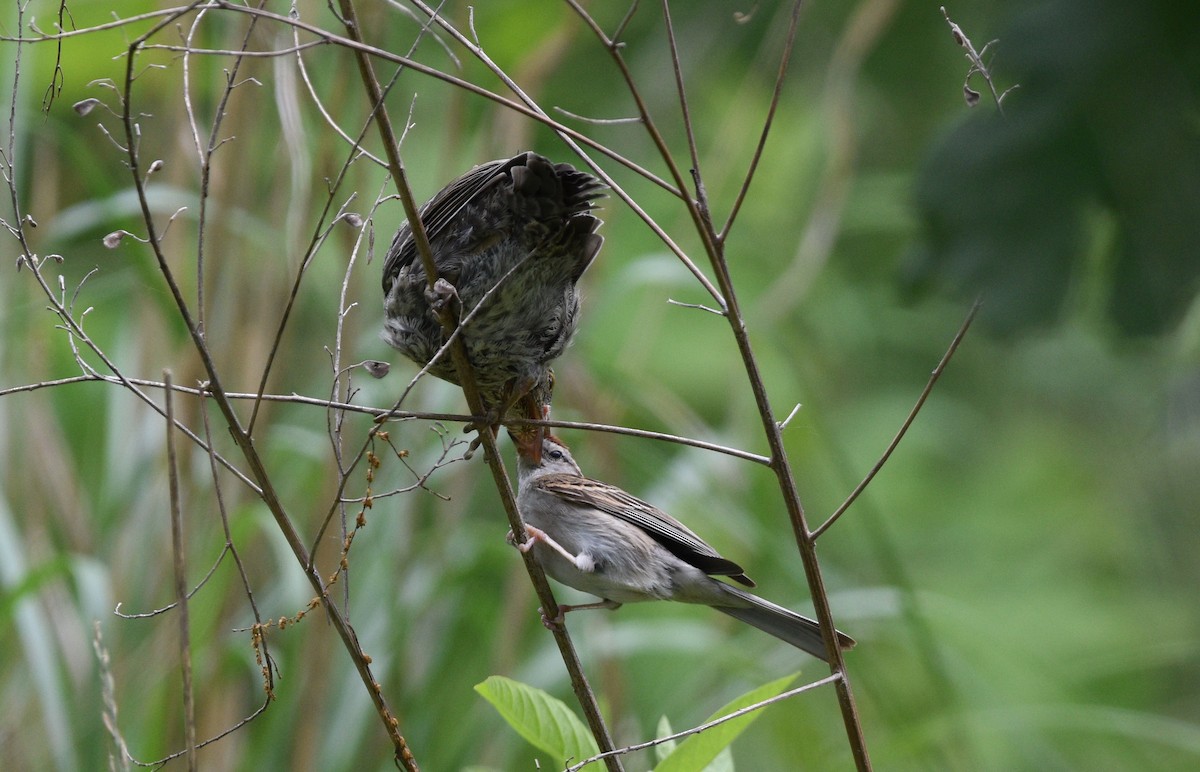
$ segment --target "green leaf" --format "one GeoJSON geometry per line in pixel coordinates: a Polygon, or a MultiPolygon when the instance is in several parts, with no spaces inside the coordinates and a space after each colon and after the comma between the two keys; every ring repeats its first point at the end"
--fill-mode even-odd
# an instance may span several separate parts
{"type": "MultiPolygon", "coordinates": [[[[762,711],[755,711],[716,726],[705,731],[688,737],[661,763],[655,767],[655,772],[689,772],[704,769],[712,762],[760,715],[762,711]]],[[[759,687],[733,700],[710,717],[710,721],[779,694],[788,688],[800,674],[795,673],[759,687]]]]}
{"type": "MultiPolygon", "coordinates": [[[[575,763],[598,753],[598,747],[586,726],[566,704],[541,690],[502,676],[492,676],[475,686],[475,690],[496,709],[508,724],[530,743],[550,755],[557,765],[575,763]]],[[[584,769],[600,768],[598,762],[584,769]]]]}

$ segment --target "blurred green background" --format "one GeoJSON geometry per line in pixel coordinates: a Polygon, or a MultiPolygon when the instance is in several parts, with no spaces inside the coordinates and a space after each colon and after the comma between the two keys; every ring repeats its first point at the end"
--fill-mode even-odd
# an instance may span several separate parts
{"type": "MultiPolygon", "coordinates": [[[[894,459],[819,546],[838,624],[860,641],[848,660],[871,754],[879,769],[1194,769],[1200,762],[1200,304],[1200,10],[1194,2],[964,1],[947,9],[979,47],[990,39],[998,87],[1015,85],[1000,115],[988,97],[970,110],[961,97],[967,66],[935,2],[808,2],[766,157],[727,245],[734,278],[778,418],[802,403],[785,436],[811,523],[825,518],[871,467],[911,407],[977,294],[985,308],[894,459]]],[[[163,422],[121,387],[89,383],[4,394],[0,407],[0,766],[9,769],[101,769],[111,753],[92,626],[98,619],[115,688],[119,727],[135,757],[150,761],[182,746],[176,617],[123,620],[173,600],[163,422]]],[[[492,673],[512,676],[572,701],[562,665],[544,629],[482,459],[439,469],[424,490],[377,499],[350,557],[350,616],[415,755],[425,769],[533,769],[536,755],[471,689],[492,673]]],[[[150,22],[64,40],[61,93],[41,111],[57,53],[53,43],[22,46],[15,114],[15,187],[37,252],[64,256],[44,274],[77,294],[89,334],[128,375],[193,385],[204,376],[149,250],[132,240],[106,251],[100,239],[118,228],[144,233],[123,157],[99,127],[121,128],[103,107],[81,118],[70,105],[91,96],[118,110],[118,97],[96,81],[122,78],[125,48],[150,22]]],[[[744,372],[724,321],[666,301],[702,303],[706,294],[626,206],[610,198],[602,209],[606,247],[584,280],[584,327],[556,368],[555,417],[672,432],[766,452],[744,372]]],[[[290,57],[245,62],[219,134],[205,236],[207,333],[228,390],[256,390],[277,324],[349,146],[323,121],[290,57]]],[[[570,628],[620,743],[650,738],[661,715],[689,727],[742,691],[799,668],[815,680],[824,666],[706,609],[657,604],[571,618],[570,628]]],[[[707,452],[627,437],[563,431],[585,470],[666,508],[751,571],[763,595],[802,611],[811,607],[776,484],[764,468],[707,452]]],[[[280,670],[275,701],[262,716],[200,754],[205,769],[386,769],[391,749],[336,634],[317,613],[269,639],[280,670]]],[[[673,7],[705,182],[719,221],[735,198],[769,102],[790,6],[710,0],[673,7]]],[[[479,4],[473,22],[486,51],[542,104],[597,119],[635,114],[611,61],[563,4],[541,0],[479,4]]],[[[572,161],[552,132],[443,84],[406,71],[388,101],[397,124],[412,112],[403,152],[419,200],[474,164],[529,148],[572,161]]],[[[186,295],[194,300],[199,178],[177,52],[145,52],[135,92],[143,158],[165,160],[152,189],[159,226],[181,206],[165,243],[186,295]]],[[[199,736],[210,737],[253,711],[264,697],[246,627],[254,620],[228,557],[190,603],[199,736]]],[[[267,388],[274,393],[328,397],[342,283],[358,232],[341,223],[314,254],[267,388]]],[[[338,476],[322,408],[267,404],[255,435],[282,497],[308,541],[330,509],[338,476]]],[[[67,339],[9,237],[0,279],[0,390],[79,374],[67,339]]],[[[771,708],[733,747],[739,770],[840,769],[851,765],[832,691],[822,689],[771,708]]],[[[416,370],[380,341],[379,260],[403,212],[393,199],[377,209],[372,262],[363,246],[349,274],[342,363],[389,359],[393,373],[379,382],[356,373],[356,403],[389,407],[416,370]]],[[[224,505],[264,617],[294,615],[312,595],[263,506],[227,473],[224,505]]],[[[659,7],[644,2],[630,22],[623,52],[682,169],[689,167],[659,7]]],[[[205,454],[185,445],[184,496],[190,581],[199,582],[225,543],[205,454]]],[[[367,110],[350,56],[328,45],[304,52],[306,71],[329,113],[356,135],[367,110]]],[[[699,263],[703,255],[680,203],[613,162],[600,161],[699,263]]],[[[203,135],[218,108],[229,57],[192,57],[190,99],[203,135]]],[[[408,51],[419,25],[387,4],[361,2],[368,40],[391,51],[408,51]]],[[[662,175],[663,167],[639,126],[563,120],[662,175]]],[[[437,425],[416,420],[389,427],[412,469],[427,470],[443,448],[437,425]]],[[[331,198],[365,215],[387,183],[379,168],[360,160],[331,198]]],[[[480,64],[425,38],[415,54],[426,63],[500,90],[480,64]]],[[[213,11],[197,29],[196,45],[237,48],[247,19],[213,11]]],[[[72,4],[78,29],[160,7],[150,2],[72,4]]],[[[463,411],[456,388],[427,379],[404,404],[412,410],[463,411]]],[[[412,473],[386,452],[373,492],[411,485],[412,473]]],[[[258,50],[290,45],[283,28],[264,24],[251,37],[258,50]]],[[[344,427],[347,452],[358,450],[371,420],[351,414],[344,427]]],[[[323,2],[300,2],[301,19],[337,30],[323,2]]],[[[10,102],[17,46],[3,43],[3,98],[10,102]]],[[[610,32],[627,10],[623,4],[589,4],[610,32]]],[[[331,531],[319,547],[323,570],[333,570],[341,538],[331,531]]],[[[34,1],[28,13],[48,32],[58,4],[34,1]]],[[[200,428],[199,405],[181,398],[181,418],[200,428]]],[[[467,4],[449,2],[444,13],[465,25],[467,4]]],[[[15,3],[2,12],[6,36],[17,31],[15,3]]],[[[213,410],[218,446],[236,455],[213,410]]],[[[158,42],[177,43],[188,25],[163,31],[158,42]]],[[[362,471],[352,475],[347,495],[364,494],[362,471]]]]}

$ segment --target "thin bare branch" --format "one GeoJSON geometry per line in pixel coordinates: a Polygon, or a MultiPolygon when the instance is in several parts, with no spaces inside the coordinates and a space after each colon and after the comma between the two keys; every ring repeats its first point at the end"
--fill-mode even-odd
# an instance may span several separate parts
{"type": "MultiPolygon", "coordinates": [[[[834,684],[852,755],[859,770],[870,770],[871,764],[842,652],[836,640],[834,619],[816,553],[796,486],[795,476],[784,445],[780,423],[776,421],[762,374],[752,348],[745,320],[735,292],[723,244],[713,231],[697,201],[685,199],[685,203],[712,267],[735,342],[743,362],[771,453],[771,461],[789,517],[824,640],[832,673],[840,676],[834,684]]],[[[664,140],[651,118],[637,86],[616,45],[605,37],[603,32],[577,0],[565,0],[603,42],[620,71],[644,121],[648,133],[682,190],[683,181],[664,140]]]]}
{"type": "MultiPolygon", "coordinates": [[[[118,602],[114,610],[114,615],[124,619],[139,619],[156,617],[177,607],[179,601],[174,601],[165,606],[154,609],[148,612],[128,613],[121,612],[122,602],[118,602]]],[[[229,552],[228,545],[219,552],[219,554],[204,576],[195,586],[188,590],[185,597],[189,600],[206,585],[208,581],[215,573],[229,552]]]]}
{"type": "MultiPolygon", "coordinates": [[[[201,146],[198,127],[189,100],[186,102],[194,139],[200,159],[200,177],[199,208],[197,226],[196,276],[196,305],[197,323],[200,333],[204,334],[206,313],[205,288],[206,240],[213,158],[216,152],[225,143],[220,137],[220,132],[229,102],[238,84],[238,76],[257,26],[257,18],[251,18],[243,37],[239,53],[233,57],[233,64],[226,75],[226,82],[214,111],[206,148],[201,146]]],[[[189,30],[187,40],[188,51],[184,54],[184,86],[188,85],[187,67],[192,55],[193,38],[205,13],[203,9],[197,13],[195,22],[189,30]]],[[[259,0],[260,9],[267,0],[259,0]]],[[[189,96],[185,90],[185,99],[189,96]]]]}
{"type": "Polygon", "coordinates": [[[671,17],[669,0],[662,0],[662,7],[672,68],[680,107],[680,115],[684,127],[691,163],[692,176],[695,182],[698,206],[708,216],[708,201],[702,181],[700,161],[691,112],[689,107],[674,27],[671,17]]]}
{"type": "Polygon", "coordinates": [[[902,5],[901,0],[872,0],[857,5],[838,40],[826,69],[824,96],[827,129],[823,168],[813,196],[813,205],[807,216],[791,261],[778,272],[770,290],[760,296],[756,305],[756,317],[762,324],[769,324],[791,314],[797,303],[802,302],[813,279],[829,260],[836,242],[853,183],[860,133],[855,122],[860,111],[860,72],[866,60],[875,50],[880,39],[891,27],[891,21],[902,5]]]}
{"type": "Polygon", "coordinates": [[[787,417],[778,423],[780,431],[785,430],[795,416],[797,415],[801,408],[801,404],[797,403],[787,417]]]}
{"type": "MultiPolygon", "coordinates": [[[[565,1],[593,32],[603,46],[618,69],[635,104],[643,125],[674,181],[680,199],[685,205],[698,234],[704,243],[706,252],[710,254],[715,250],[715,234],[696,200],[686,194],[687,185],[662,134],[658,128],[627,64],[621,54],[622,45],[607,37],[601,28],[577,0],[565,1]]],[[[655,229],[656,234],[669,247],[724,310],[728,300],[686,255],[665,233],[655,229]]],[[[649,225],[651,218],[631,202],[627,202],[649,225]]]]}
{"type": "Polygon", "coordinates": [[[798,28],[801,2],[797,0],[793,5],[793,9],[783,53],[780,58],[778,72],[769,107],[750,163],[747,169],[745,177],[725,223],[717,237],[717,242],[724,243],[743,204],[761,159],[765,146],[781,97],[798,28]]]}
{"type": "Polygon", "coordinates": [[[678,306],[684,308],[688,308],[706,311],[717,316],[726,317],[726,312],[720,309],[716,309],[702,304],[689,303],[677,301],[668,297],[667,302],[672,305],[678,306]]]}
{"type": "Polygon", "coordinates": [[[845,500],[823,524],[811,533],[812,539],[817,539],[844,514],[884,466],[914,421],[966,334],[982,304],[981,299],[976,299],[954,338],[938,364],[932,372],[916,403],[879,459],[869,472],[845,500]]]}
{"type": "Polygon", "coordinates": [[[551,109],[558,113],[574,119],[594,125],[624,125],[641,123],[641,119],[636,116],[621,118],[604,119],[585,116],[567,110],[559,106],[555,106],[551,109]]]}
{"type": "Polygon", "coordinates": [[[137,55],[146,42],[174,20],[168,16],[129,44],[123,88],[125,99],[122,121],[129,149],[127,160],[151,249],[175,307],[193,343],[209,379],[209,387],[234,440],[249,465],[251,475],[261,488],[260,496],[299,564],[305,567],[306,578],[314,588],[328,618],[339,635],[383,721],[386,730],[398,747],[405,746],[398,727],[371,672],[370,660],[362,650],[357,637],[333,600],[327,595],[323,578],[311,567],[307,552],[288,514],[274,489],[269,473],[249,434],[243,427],[223,389],[219,375],[210,351],[174,276],[161,244],[160,236],[154,224],[137,150],[140,130],[131,107],[137,55]]]}
{"type": "MultiPolygon", "coordinates": [[[[263,714],[270,703],[272,698],[267,697],[261,705],[251,713],[223,730],[217,734],[197,743],[195,748],[199,750],[217,742],[240,729],[263,714]]],[[[179,750],[168,755],[152,761],[141,761],[132,756],[123,743],[121,747],[125,754],[125,758],[138,766],[147,767],[161,767],[168,762],[186,755],[186,750],[179,750]]]]}

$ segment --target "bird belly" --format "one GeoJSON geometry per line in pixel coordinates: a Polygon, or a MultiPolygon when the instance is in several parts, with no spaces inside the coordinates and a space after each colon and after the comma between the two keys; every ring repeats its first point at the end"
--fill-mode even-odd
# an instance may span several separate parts
{"type": "Polygon", "coordinates": [[[610,515],[576,510],[569,517],[556,517],[546,523],[532,517],[529,522],[545,531],[566,550],[578,558],[574,563],[546,544],[537,544],[535,553],[547,574],[560,583],[607,600],[624,603],[670,598],[673,590],[672,567],[660,558],[664,552],[646,533],[631,525],[620,523],[614,529],[610,515]]]}

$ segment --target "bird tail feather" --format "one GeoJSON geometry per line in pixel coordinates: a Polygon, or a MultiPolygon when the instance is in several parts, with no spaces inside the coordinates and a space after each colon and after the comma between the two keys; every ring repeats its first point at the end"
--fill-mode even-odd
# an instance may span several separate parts
{"type": "MultiPolygon", "coordinates": [[[[723,589],[747,605],[731,606],[713,605],[715,609],[759,629],[804,651],[824,661],[828,662],[828,656],[819,626],[817,622],[752,594],[722,583],[723,589]]],[[[837,630],[839,645],[844,651],[855,646],[855,640],[837,630]]]]}

